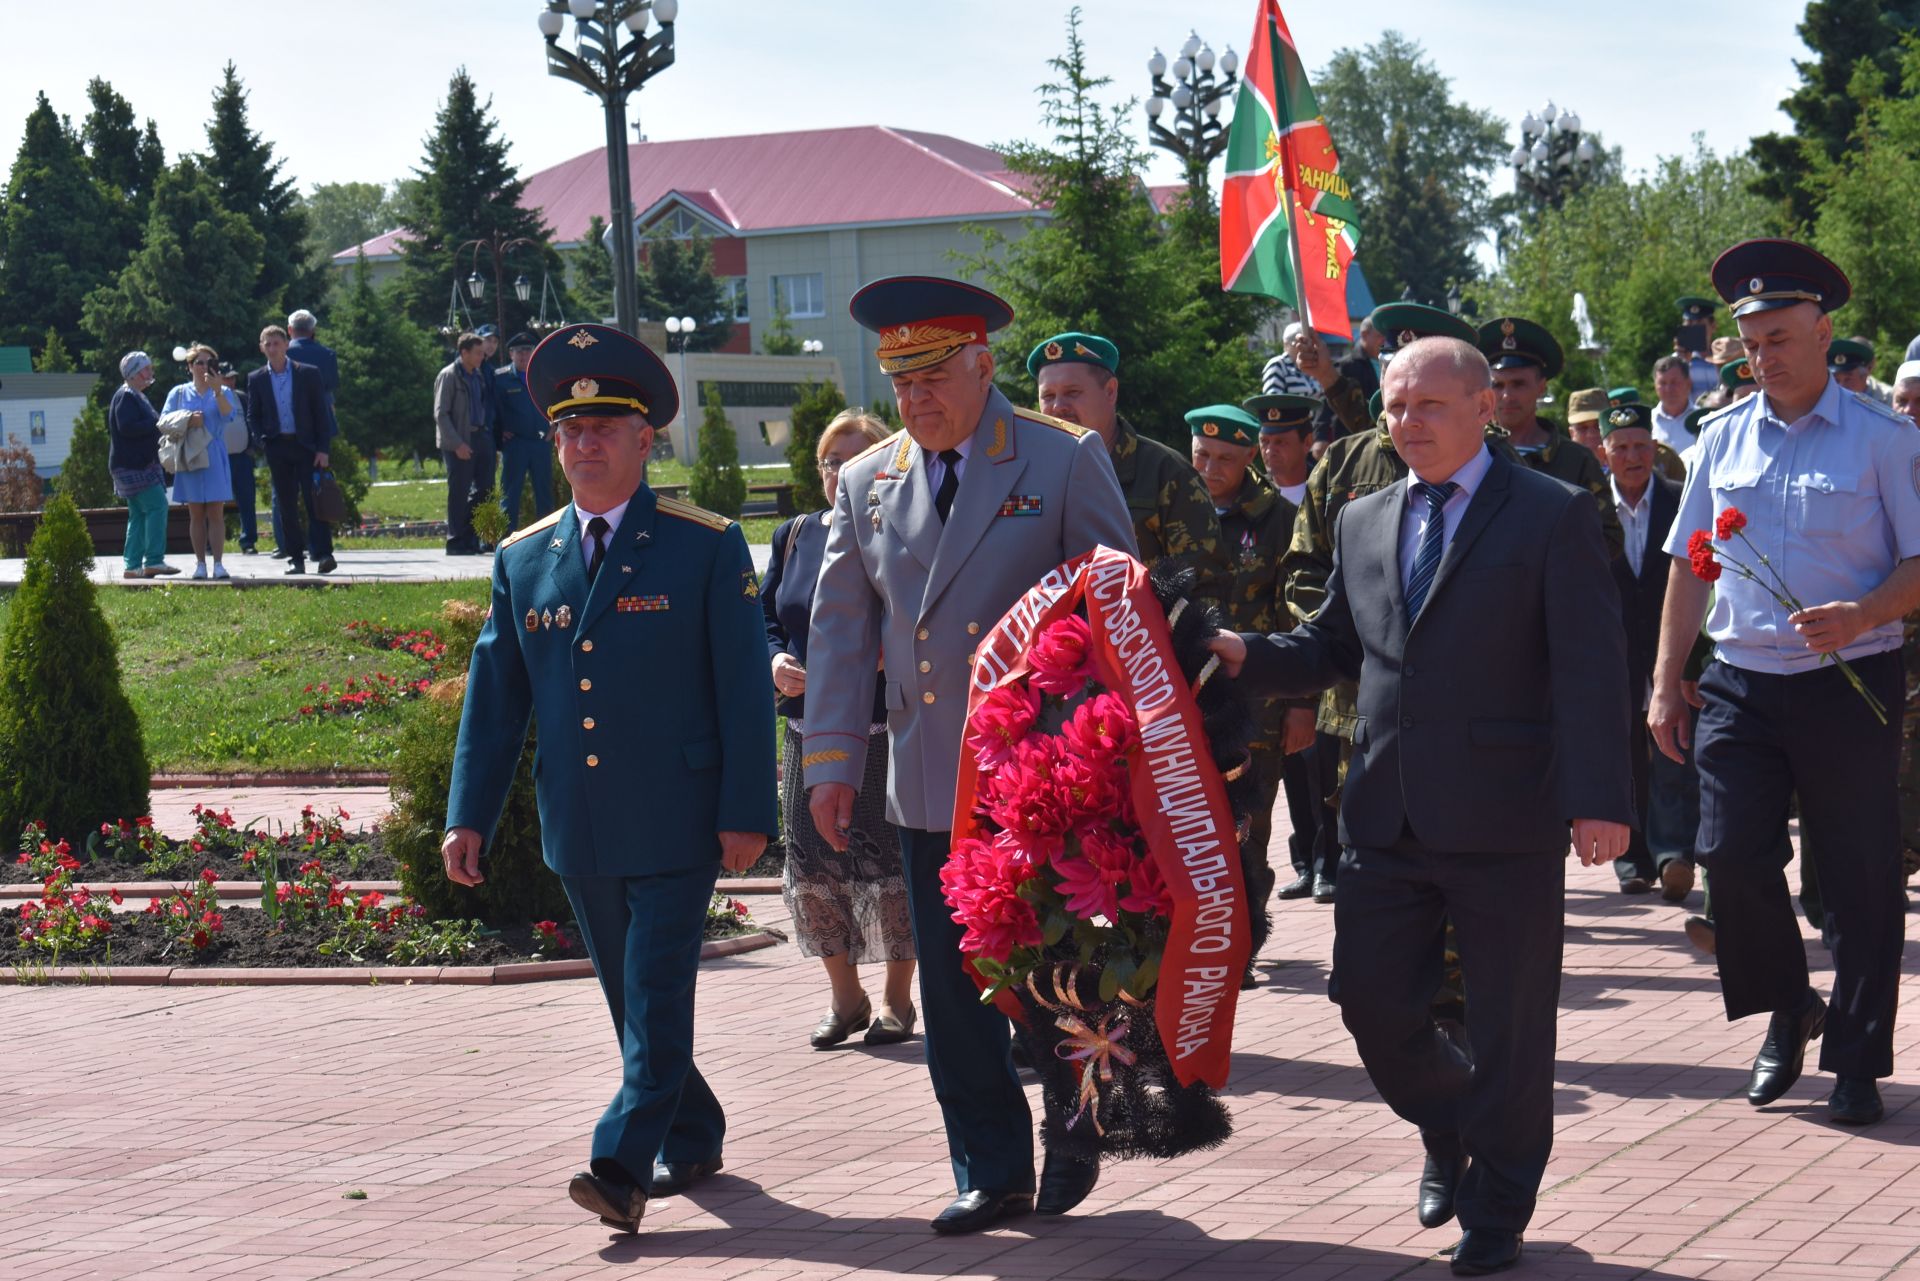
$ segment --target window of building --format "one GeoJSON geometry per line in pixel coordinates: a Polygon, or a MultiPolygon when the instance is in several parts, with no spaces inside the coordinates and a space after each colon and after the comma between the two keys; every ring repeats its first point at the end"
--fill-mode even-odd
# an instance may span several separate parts
{"type": "Polygon", "coordinates": [[[770,277],[772,302],[776,314],[783,310],[791,318],[819,318],[825,316],[824,273],[789,274],[770,277]]]}
{"type": "Polygon", "coordinates": [[[666,238],[682,240],[708,234],[708,226],[683,207],[675,207],[649,226],[644,234],[647,239],[666,238]]]}
{"type": "Polygon", "coordinates": [[[30,443],[36,445],[43,445],[47,443],[46,415],[44,411],[30,411],[30,443]]]}
{"type": "Polygon", "coordinates": [[[750,320],[748,281],[743,277],[722,278],[720,282],[727,301],[723,306],[722,314],[715,317],[715,321],[728,320],[737,323],[746,323],[750,320]]]}

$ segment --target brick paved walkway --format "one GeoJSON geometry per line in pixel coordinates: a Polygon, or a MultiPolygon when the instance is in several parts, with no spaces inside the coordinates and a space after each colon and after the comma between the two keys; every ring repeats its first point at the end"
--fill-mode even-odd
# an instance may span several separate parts
{"type": "MultiPolygon", "coordinates": [[[[0,1121],[0,1278],[74,1278],[649,1278],[806,1279],[852,1276],[1109,1279],[1446,1276],[1433,1254],[1452,1233],[1419,1230],[1410,1211],[1420,1158],[1412,1133],[1374,1097],[1324,991],[1331,911],[1290,903],[1263,958],[1264,986],[1245,997],[1230,1098],[1239,1132],[1224,1150],[1172,1161],[1111,1166],[1080,1216],[959,1240],[935,1239],[923,1226],[952,1190],[919,1045],[814,1054],[803,1043],[826,998],[815,967],[789,945],[710,965],[702,975],[699,1059],[729,1108],[728,1171],[686,1198],[656,1202],[638,1239],[613,1239],[563,1195],[616,1071],[605,1011],[588,981],[504,988],[0,990],[9,1099],[0,1121]]],[[[1809,1077],[1782,1104],[1758,1113],[1738,1097],[1761,1024],[1723,1022],[1711,965],[1684,946],[1678,908],[1612,894],[1610,873],[1575,871],[1569,893],[1568,966],[1560,1023],[1558,1143],[1521,1275],[1544,1277],[1920,1277],[1920,1152],[1911,997],[1885,1124],[1863,1134],[1828,1127],[1817,1104],[1831,1082],[1809,1077]]],[[[782,924],[777,899],[754,898],[762,918],[782,924]]]]}

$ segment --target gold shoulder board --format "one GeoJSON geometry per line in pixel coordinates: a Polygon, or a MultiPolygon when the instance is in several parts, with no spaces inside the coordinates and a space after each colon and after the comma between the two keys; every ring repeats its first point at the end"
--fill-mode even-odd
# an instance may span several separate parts
{"type": "Polygon", "coordinates": [[[498,548],[502,550],[536,533],[554,526],[568,509],[565,505],[538,520],[515,531],[501,541],[498,548]]]}
{"type": "Polygon", "coordinates": [[[1064,432],[1075,437],[1086,435],[1089,429],[1028,409],[1016,407],[1014,411],[1017,417],[1064,432]]]}
{"type": "Polygon", "coordinates": [[[729,518],[674,498],[660,495],[657,499],[657,509],[660,514],[695,523],[717,531],[724,531],[733,523],[729,518]]]}

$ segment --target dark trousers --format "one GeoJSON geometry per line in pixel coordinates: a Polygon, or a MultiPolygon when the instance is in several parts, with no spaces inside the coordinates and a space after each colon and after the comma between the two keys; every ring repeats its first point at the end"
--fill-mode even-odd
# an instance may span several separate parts
{"type": "Polygon", "coordinates": [[[1638,821],[1631,833],[1627,851],[1614,865],[1615,874],[1622,883],[1635,877],[1650,881],[1656,879],[1665,866],[1676,859],[1690,856],[1692,841],[1688,840],[1686,850],[1676,849],[1669,842],[1664,848],[1651,843],[1654,758],[1666,759],[1655,744],[1643,721],[1631,727],[1629,746],[1632,784],[1638,821]]]}
{"type": "Polygon", "coordinates": [[[534,508],[530,520],[546,515],[554,506],[552,491],[552,451],[545,440],[516,440],[503,443],[500,450],[502,486],[500,493],[501,505],[508,517],[510,528],[519,528],[519,504],[523,481],[530,482],[534,508]]]}
{"type": "Polygon", "coordinates": [[[1273,892],[1276,879],[1271,862],[1270,846],[1272,827],[1272,812],[1279,794],[1283,776],[1283,758],[1275,748],[1253,750],[1251,768],[1254,790],[1247,838],[1242,846],[1242,866],[1249,878],[1248,901],[1264,905],[1273,892]]]}
{"type": "Polygon", "coordinates": [[[1398,1115],[1420,1127],[1428,1151],[1444,1155],[1464,1151],[1473,1162],[1456,1195],[1460,1226],[1522,1231],[1530,1218],[1551,1149],[1557,1002],[1561,978],[1565,857],[1563,853],[1497,854],[1441,852],[1426,849],[1408,835],[1390,849],[1349,849],[1342,864],[1335,910],[1333,978],[1342,1015],[1376,1089],[1398,1115]],[[1473,1014],[1467,1025],[1465,1049],[1434,1021],[1431,1005],[1442,978],[1443,934],[1448,920],[1454,927],[1473,1014]]]}
{"type": "Polygon", "coordinates": [[[726,1127],[722,1107],[693,1062],[695,989],[705,917],[718,872],[718,861],[700,868],[645,876],[562,878],[611,1015],[623,1061],[622,1084],[593,1131],[592,1164],[595,1173],[649,1187],[654,1161],[700,1163],[720,1154],[726,1127]]]}
{"type": "Polygon", "coordinates": [[[1281,784],[1286,800],[1292,830],[1289,839],[1290,862],[1296,874],[1312,877],[1315,873],[1314,852],[1323,805],[1318,787],[1318,750],[1316,746],[1283,758],[1281,765],[1281,784]]]}
{"type": "Polygon", "coordinates": [[[1850,661],[1856,673],[1889,711],[1889,723],[1882,726],[1837,668],[1827,665],[1792,675],[1759,674],[1720,662],[1704,674],[1697,754],[1701,778],[1700,857],[1711,873],[1719,969],[1728,1019],[1794,1009],[1811,985],[1804,951],[1785,876],[1788,796],[1798,793],[1803,844],[1819,850],[1819,887],[1834,965],[1834,985],[1819,1067],[1842,1076],[1889,1076],[1906,913],[1896,784],[1905,677],[1900,653],[1892,651],[1850,661]]]}
{"type": "Polygon", "coordinates": [[[980,1001],[980,990],[965,970],[959,944],[963,934],[944,898],[939,873],[949,854],[951,833],[900,828],[903,862],[918,969],[926,1061],[945,1124],[952,1167],[958,1191],[1030,1192],[1034,1186],[1032,1116],[1010,1059],[1010,1022],[997,1009],[980,1001]]]}
{"type": "MultiPolygon", "coordinates": [[[[311,522],[313,493],[313,453],[290,436],[276,436],[268,438],[266,450],[273,490],[275,514],[278,521],[279,546],[290,559],[304,559],[307,547],[305,523],[311,522]]],[[[315,554],[321,555],[316,536],[315,554]]]]}
{"type": "Polygon", "coordinates": [[[478,467],[482,454],[477,443],[470,447],[470,457],[461,460],[454,451],[443,451],[447,480],[447,544],[449,548],[470,548],[477,545],[478,540],[473,527],[471,516],[476,494],[478,467]]]}
{"type": "Polygon", "coordinates": [[[1316,876],[1335,883],[1342,852],[1338,831],[1338,813],[1344,766],[1351,752],[1351,741],[1323,732],[1316,735],[1314,754],[1314,786],[1319,799],[1311,871],[1316,876]]]}
{"type": "MultiPolygon", "coordinates": [[[[1650,794],[1645,813],[1646,840],[1657,865],[1663,866],[1671,856],[1693,861],[1696,853],[1700,814],[1700,789],[1698,769],[1693,746],[1683,751],[1684,761],[1677,764],[1656,748],[1651,752],[1650,794]]],[[[1690,708],[1690,744],[1697,744],[1699,710],[1690,708]]]]}
{"type": "Polygon", "coordinates": [[[253,551],[258,540],[257,517],[257,479],[255,473],[255,459],[250,452],[228,455],[232,488],[238,512],[239,544],[243,551],[253,551]]]}

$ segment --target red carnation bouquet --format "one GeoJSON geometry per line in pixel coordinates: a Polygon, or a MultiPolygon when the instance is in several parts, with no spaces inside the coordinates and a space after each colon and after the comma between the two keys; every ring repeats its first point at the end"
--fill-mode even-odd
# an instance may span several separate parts
{"type": "MultiPolygon", "coordinates": [[[[1748,518],[1738,508],[1728,507],[1717,515],[1714,530],[1696,530],[1689,536],[1688,557],[1693,573],[1705,582],[1716,582],[1725,567],[1762,587],[1783,608],[1791,614],[1803,611],[1806,607],[1790,592],[1778,571],[1744,533],[1748,518]],[[1749,565],[1716,548],[1715,543],[1728,544],[1737,538],[1771,577],[1765,579],[1749,565]]],[[[1836,653],[1825,653],[1821,660],[1833,662],[1883,725],[1889,720],[1885,706],[1865,685],[1850,664],[1836,653]]]]}
{"type": "Polygon", "coordinates": [[[1223,744],[1243,773],[1245,752],[1208,728],[1245,721],[1244,704],[1204,647],[1214,628],[1210,612],[1183,599],[1192,575],[1149,574],[1127,554],[1101,547],[1048,574],[981,641],[975,655],[951,853],[941,878],[955,920],[966,928],[961,947],[984,993],[1013,1017],[1052,1102],[1043,1138],[1086,1155],[1172,1155],[1221,1142],[1231,1126],[1214,1090],[1226,1080],[1234,1004],[1248,953],[1249,924],[1229,782],[1213,763],[1223,744]]]}

